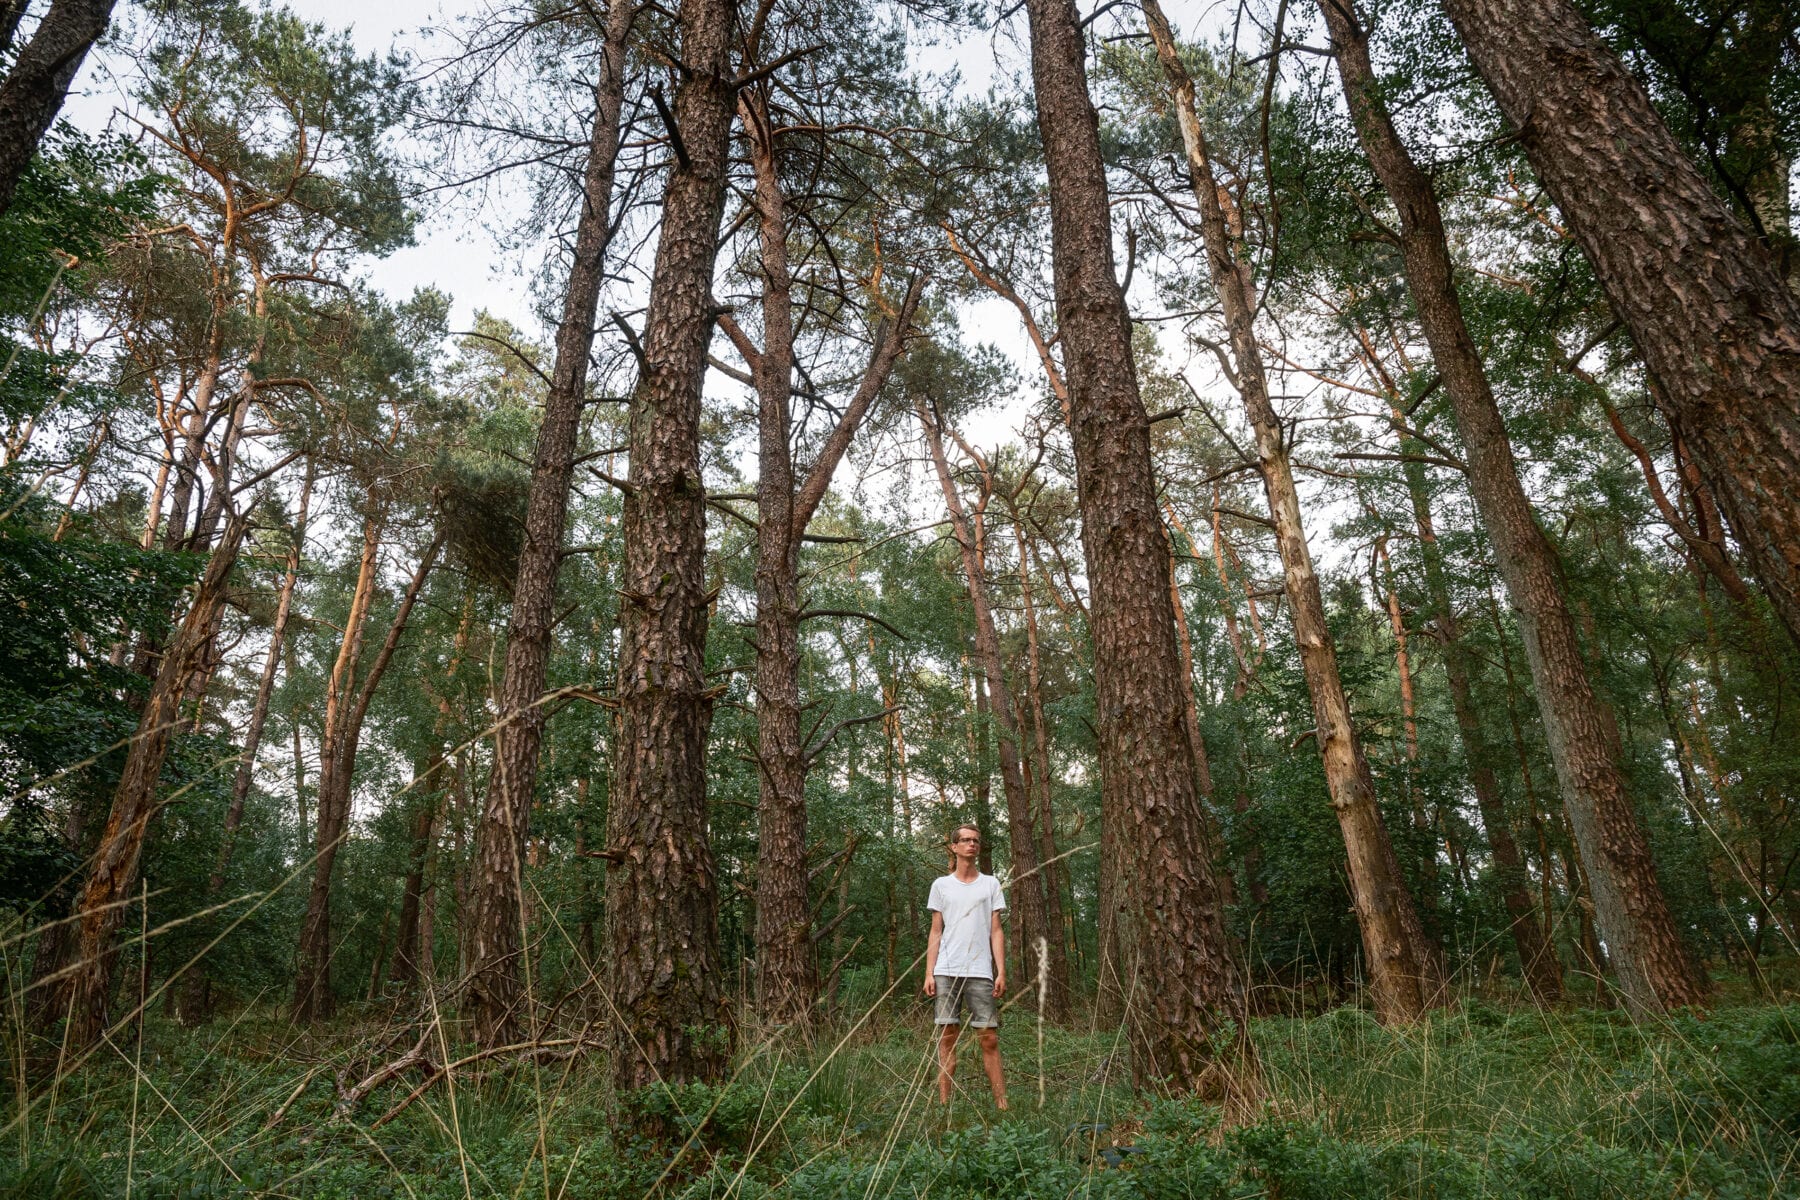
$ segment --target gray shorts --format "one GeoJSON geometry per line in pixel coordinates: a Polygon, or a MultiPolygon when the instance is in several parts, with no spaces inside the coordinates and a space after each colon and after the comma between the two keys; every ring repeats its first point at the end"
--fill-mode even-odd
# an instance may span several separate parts
{"type": "Polygon", "coordinates": [[[936,984],[935,1007],[935,1025],[963,1025],[961,1013],[966,1010],[969,1016],[967,1024],[970,1028],[997,1028],[999,1024],[992,979],[977,977],[954,977],[938,975],[935,979],[936,984]]]}

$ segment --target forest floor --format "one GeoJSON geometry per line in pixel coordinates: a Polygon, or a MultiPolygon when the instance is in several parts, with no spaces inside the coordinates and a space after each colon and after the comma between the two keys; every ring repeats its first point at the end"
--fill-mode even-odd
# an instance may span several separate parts
{"type": "Polygon", "coordinates": [[[911,1004],[876,1013],[854,1030],[820,1028],[810,1049],[789,1033],[742,1048],[728,1086],[689,1088],[616,1105],[599,1054],[548,1062],[486,1060],[422,1090],[417,1069],[372,1089],[346,1110],[345,1090],[414,1047],[420,1034],[391,1026],[392,1007],[347,1014],[328,1038],[299,1034],[275,1013],[249,1010],[195,1031],[152,1019],[61,1079],[25,1086],[14,1054],[0,1111],[0,1195],[39,1199],[251,1196],[729,1200],[919,1197],[1157,1200],[1551,1197],[1800,1197],[1800,1003],[1783,1003],[1726,1002],[1709,1014],[1633,1024],[1620,1012],[1512,1007],[1472,998],[1411,1029],[1384,1029],[1358,1008],[1252,1024],[1271,1098],[1257,1123],[1221,1132],[1216,1110],[1194,1101],[1155,1100],[1131,1089],[1116,1032],[1040,1027],[1020,1006],[1007,1016],[1002,1036],[1013,1111],[996,1113],[970,1046],[948,1111],[936,1103],[929,1014],[911,1004]],[[633,1133],[660,1119],[672,1139],[633,1133]]]}

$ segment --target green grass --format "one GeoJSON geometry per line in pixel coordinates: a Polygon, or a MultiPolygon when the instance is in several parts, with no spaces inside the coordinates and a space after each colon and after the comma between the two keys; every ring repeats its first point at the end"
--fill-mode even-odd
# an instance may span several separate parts
{"type": "Polygon", "coordinates": [[[820,1030],[816,1049],[788,1037],[743,1048],[729,1083],[620,1098],[609,1095],[604,1062],[506,1063],[458,1074],[454,1094],[440,1083],[383,1126],[375,1123],[421,1080],[416,1072],[374,1091],[346,1120],[335,1113],[340,1087],[413,1045],[370,1018],[351,1036],[316,1040],[260,1013],[193,1032],[151,1021],[145,1028],[140,1076],[135,1038],[56,1084],[35,1080],[22,1114],[16,1054],[0,1124],[0,1193],[35,1199],[260,1195],[306,1197],[565,1197],[569,1200],[982,1197],[1045,1200],[1210,1200],[1214,1198],[1517,1197],[1800,1197],[1800,1006],[1742,1005],[1635,1026],[1619,1013],[1507,1009],[1473,1000],[1408,1030],[1383,1029],[1358,1009],[1254,1023],[1271,1099],[1259,1122],[1225,1132],[1204,1104],[1148,1098],[1131,1090],[1119,1039],[1110,1031],[1044,1030],[1015,1015],[1002,1036],[1014,1111],[994,1113],[973,1053],[964,1054],[958,1095],[948,1112],[936,1103],[929,1025],[910,1007],[879,1015],[830,1053],[843,1031],[820,1030]],[[631,1131],[660,1126],[674,1135],[651,1139],[631,1131]]]}

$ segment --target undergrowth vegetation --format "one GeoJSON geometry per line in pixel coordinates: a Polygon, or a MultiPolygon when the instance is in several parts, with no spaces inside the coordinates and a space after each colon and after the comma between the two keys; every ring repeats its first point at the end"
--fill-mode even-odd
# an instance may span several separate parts
{"type": "Polygon", "coordinates": [[[342,1097],[366,1068],[407,1049],[369,1012],[357,1039],[315,1040],[260,1012],[195,1031],[154,1022],[63,1079],[21,1077],[16,1053],[0,1154],[0,1194],[43,1200],[259,1195],[325,1198],[538,1196],[582,1200],[763,1200],[872,1200],[933,1197],[1146,1200],[1540,1197],[1771,1197],[1800,1194],[1800,1005],[1741,1005],[1634,1025],[1622,1012],[1509,1009],[1474,999],[1410,1029],[1385,1029],[1356,1007],[1316,1017],[1258,1019],[1253,1027],[1271,1098],[1255,1124],[1221,1130],[1217,1110],[1193,1100],[1151,1098],[1132,1089],[1120,1039],[1110,1030],[1074,1032],[1011,1019],[1004,1040],[1013,1111],[996,1113],[967,1054],[951,1108],[936,1103],[930,1033],[921,1012],[883,1012],[853,1031],[820,1027],[810,1047],[792,1030],[741,1051],[730,1082],[612,1097],[599,1057],[475,1066],[423,1089],[417,1070],[377,1087],[346,1112],[342,1097]]]}

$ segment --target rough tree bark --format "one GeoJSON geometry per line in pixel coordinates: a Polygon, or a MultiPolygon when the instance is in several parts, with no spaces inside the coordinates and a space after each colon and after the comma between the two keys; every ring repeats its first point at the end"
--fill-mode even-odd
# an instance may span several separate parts
{"type": "Polygon", "coordinates": [[[79,916],[75,966],[58,986],[54,1002],[44,1009],[51,1016],[69,1013],[68,1045],[82,1049],[98,1041],[105,1030],[118,951],[115,940],[137,878],[148,825],[159,809],[156,787],[178,722],[189,676],[218,611],[227,600],[229,577],[250,524],[247,515],[233,513],[228,520],[218,547],[212,552],[181,625],[162,653],[159,669],[146,700],[113,799],[112,806],[77,907],[79,916]]]}
{"type": "Polygon", "coordinates": [[[1370,770],[1354,728],[1305,534],[1283,425],[1271,402],[1254,327],[1254,285],[1238,239],[1231,234],[1197,115],[1194,87],[1167,22],[1155,0],[1144,0],[1145,17],[1171,90],[1171,101],[1181,132],[1194,194],[1199,204],[1208,265],[1225,316],[1237,384],[1251,424],[1284,574],[1296,639],[1315,714],[1316,741],[1347,852],[1349,878],[1377,1014],[1386,1022],[1410,1022],[1445,998],[1442,971],[1407,888],[1377,803],[1370,770]]]}
{"type": "Polygon", "coordinates": [[[806,1021],[818,997],[806,859],[807,825],[805,782],[811,760],[821,747],[806,747],[801,736],[798,632],[801,619],[799,553],[806,526],[823,500],[835,470],[901,356],[922,291],[923,278],[913,279],[897,314],[876,324],[871,358],[858,387],[802,478],[796,481],[791,404],[795,355],[791,268],[788,260],[789,220],[766,84],[757,84],[738,99],[754,174],[762,272],[763,345],[759,350],[733,321],[724,326],[749,366],[758,397],[757,621],[756,625],[759,816],[756,926],[758,1006],[764,1019],[774,1022],[806,1021]]]}
{"type": "Polygon", "coordinates": [[[683,0],[679,14],[682,75],[669,130],[675,161],[666,187],[643,344],[643,371],[630,408],[630,476],[624,496],[617,760],[608,812],[606,917],[609,981],[619,1018],[610,1028],[614,1082],[622,1090],[663,1082],[719,1079],[731,1051],[730,1013],[719,982],[717,881],[707,828],[706,743],[713,702],[703,663],[710,597],[704,576],[705,500],[699,457],[701,391],[716,310],[711,293],[736,88],[729,61],[737,6],[732,0],[683,0]]]}
{"type": "Polygon", "coordinates": [[[422,554],[375,657],[357,687],[357,670],[373,594],[382,520],[372,513],[367,520],[358,586],[329,687],[320,748],[320,773],[315,800],[316,826],[314,872],[302,925],[297,958],[293,1014],[296,1023],[328,1018],[335,1008],[329,973],[331,955],[330,894],[336,856],[347,835],[360,732],[376,690],[387,669],[427,579],[443,547],[446,535],[440,531],[422,554]]]}
{"type": "MultiPolygon", "coordinates": [[[[999,764],[1007,810],[1013,873],[1011,902],[1019,913],[1017,981],[1035,981],[1038,971],[1037,938],[1049,938],[1043,878],[1021,760],[1019,726],[1011,689],[1006,680],[998,632],[987,594],[984,510],[994,491],[991,477],[986,480],[986,496],[972,514],[966,507],[951,474],[937,421],[922,399],[915,402],[915,409],[945,500],[954,536],[959,546],[975,620],[975,639],[997,736],[999,764]]],[[[977,463],[987,477],[986,463],[977,463]]]]}
{"type": "Polygon", "coordinates": [[[798,633],[801,620],[799,554],[806,526],[822,501],[838,465],[902,353],[923,284],[915,277],[896,318],[878,321],[871,358],[858,387],[802,479],[796,480],[791,403],[795,359],[792,269],[788,255],[790,225],[776,121],[772,120],[766,79],[741,92],[737,102],[752,165],[762,284],[763,344],[759,349],[732,320],[722,325],[749,366],[758,398],[758,447],[756,595],[757,711],[759,781],[756,926],[757,998],[762,1018],[775,1023],[804,1023],[818,999],[806,857],[807,831],[805,780],[815,748],[806,747],[801,736],[798,633]]]}
{"type": "Polygon", "coordinates": [[[1443,0],[1443,6],[1537,173],[1591,264],[1615,312],[1626,324],[1657,386],[1652,392],[1707,479],[1750,565],[1791,635],[1800,642],[1800,493],[1792,484],[1800,475],[1800,299],[1788,288],[1766,244],[1736,218],[1689,159],[1635,78],[1568,0],[1443,0]]]}
{"type": "MultiPolygon", "coordinates": [[[[106,31],[115,0],[54,0],[0,86],[0,215],[9,208],[19,180],[64,103],[69,86],[94,42],[106,31]]],[[[22,17],[25,3],[18,4],[18,15],[22,17]]]]}
{"type": "Polygon", "coordinates": [[[1224,1080],[1209,1039],[1222,1020],[1243,1024],[1244,999],[1238,967],[1232,960],[1194,784],[1193,756],[1179,695],[1182,682],[1168,589],[1167,554],[1156,499],[1148,420],[1135,375],[1129,318],[1113,264],[1109,200],[1095,110],[1086,85],[1084,40],[1073,0],[1028,0],[1033,82],[1050,187],[1054,287],[1067,383],[1082,535],[1089,570],[1103,820],[1130,843],[1139,869],[1130,889],[1136,948],[1148,984],[1135,995],[1128,1013],[1135,1074],[1143,1081],[1163,1080],[1180,1089],[1231,1090],[1235,1101],[1253,1101],[1260,1086],[1253,1062],[1243,1061],[1224,1080]]]}
{"type": "Polygon", "coordinates": [[[1518,618],[1540,711],[1568,814],[1593,885],[1596,916],[1628,1002],[1642,1011],[1702,1003],[1705,995],[1664,898],[1622,768],[1623,749],[1613,713],[1592,687],[1561,584],[1556,552],[1538,525],[1517,473],[1511,446],[1480,355],[1464,320],[1439,207],[1431,181],[1408,154],[1381,100],[1364,33],[1347,0],[1322,0],[1348,104],[1366,153],[1398,211],[1403,261],[1410,291],[1466,450],[1469,483],[1518,618]]]}
{"type": "Polygon", "coordinates": [[[612,237],[611,205],[625,86],[626,50],[638,6],[634,0],[615,0],[608,8],[593,95],[595,104],[571,265],[556,340],[556,352],[528,492],[523,542],[512,596],[492,768],[476,834],[476,859],[464,934],[468,975],[464,1009],[473,1019],[477,1041],[489,1048],[519,1040],[522,850],[529,823],[545,721],[541,700],[548,668],[557,578],[562,560],[567,507],[585,399],[598,300],[605,276],[605,256],[612,237]]]}

